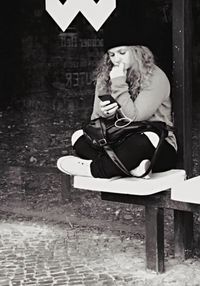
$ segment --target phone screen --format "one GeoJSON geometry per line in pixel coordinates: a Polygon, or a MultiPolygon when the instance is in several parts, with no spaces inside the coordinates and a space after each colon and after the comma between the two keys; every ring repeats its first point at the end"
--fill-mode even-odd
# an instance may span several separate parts
{"type": "Polygon", "coordinates": [[[117,103],[119,108],[121,107],[119,103],[109,94],[103,94],[105,95],[100,95],[98,96],[101,101],[110,101],[110,103],[117,103]]]}

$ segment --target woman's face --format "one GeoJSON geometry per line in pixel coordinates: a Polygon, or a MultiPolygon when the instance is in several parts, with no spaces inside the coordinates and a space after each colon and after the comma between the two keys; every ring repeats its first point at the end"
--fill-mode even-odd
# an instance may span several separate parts
{"type": "Polygon", "coordinates": [[[130,67],[134,67],[135,63],[135,61],[132,53],[131,52],[129,47],[125,46],[119,46],[121,47],[116,47],[109,50],[108,49],[108,54],[110,59],[114,66],[119,66],[122,62],[124,65],[125,70],[128,70],[130,67]]]}

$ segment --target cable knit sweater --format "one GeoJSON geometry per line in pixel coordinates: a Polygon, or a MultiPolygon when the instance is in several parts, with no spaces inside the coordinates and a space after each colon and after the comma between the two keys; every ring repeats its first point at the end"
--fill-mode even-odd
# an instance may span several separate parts
{"type": "MultiPolygon", "coordinates": [[[[128,85],[126,82],[126,77],[122,76],[111,79],[111,95],[118,101],[121,106],[121,110],[126,116],[134,121],[148,120],[153,121],[157,120],[166,122],[166,125],[173,126],[171,112],[170,85],[168,78],[162,70],[156,66],[151,79],[150,83],[147,88],[145,88],[138,94],[137,98],[133,101],[130,94],[128,90],[128,85]]],[[[93,110],[91,117],[92,120],[100,116],[104,117],[104,115],[101,111],[100,108],[98,95],[105,93],[97,80],[95,95],[93,110]]],[[[176,139],[174,133],[170,131],[168,136],[166,139],[177,151],[177,144],[176,139]]]]}

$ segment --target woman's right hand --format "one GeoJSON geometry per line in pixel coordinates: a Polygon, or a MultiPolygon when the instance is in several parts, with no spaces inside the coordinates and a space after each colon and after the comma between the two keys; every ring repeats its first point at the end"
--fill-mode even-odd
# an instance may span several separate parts
{"type": "Polygon", "coordinates": [[[117,103],[114,103],[110,104],[110,101],[100,101],[100,108],[102,112],[104,115],[104,117],[109,117],[113,116],[116,112],[118,108],[118,107],[117,103]]]}
{"type": "Polygon", "coordinates": [[[114,65],[111,71],[110,72],[110,77],[111,79],[122,76],[126,76],[127,71],[125,69],[125,65],[122,63],[118,64],[120,65],[114,65]]]}

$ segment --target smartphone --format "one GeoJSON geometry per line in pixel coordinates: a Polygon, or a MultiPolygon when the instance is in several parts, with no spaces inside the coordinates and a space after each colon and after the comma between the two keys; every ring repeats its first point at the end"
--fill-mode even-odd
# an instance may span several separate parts
{"type": "Polygon", "coordinates": [[[102,94],[104,95],[100,95],[98,96],[101,101],[110,101],[110,105],[112,103],[117,103],[119,109],[121,107],[119,103],[109,94],[102,94]]]}

